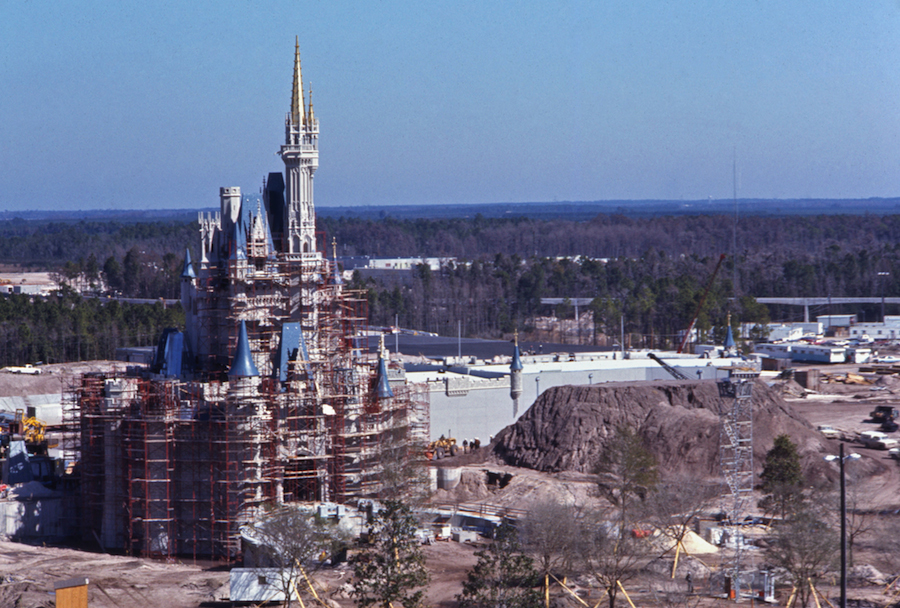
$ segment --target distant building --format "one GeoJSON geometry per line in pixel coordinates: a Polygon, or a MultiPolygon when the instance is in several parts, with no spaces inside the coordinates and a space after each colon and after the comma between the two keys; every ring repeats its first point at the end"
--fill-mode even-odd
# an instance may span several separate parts
{"type": "Polygon", "coordinates": [[[822,324],[824,331],[835,328],[848,328],[855,324],[857,319],[856,315],[821,315],[816,317],[817,321],[822,324]]]}
{"type": "Polygon", "coordinates": [[[867,341],[870,340],[876,341],[881,340],[895,340],[900,338],[900,320],[895,318],[887,317],[885,323],[860,323],[850,327],[848,334],[850,338],[867,341]]]}

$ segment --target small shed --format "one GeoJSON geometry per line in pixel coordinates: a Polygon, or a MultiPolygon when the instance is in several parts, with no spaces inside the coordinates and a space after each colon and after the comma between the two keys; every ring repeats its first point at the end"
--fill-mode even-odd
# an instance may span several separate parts
{"type": "MultiPolygon", "coordinates": [[[[288,581],[290,573],[278,568],[233,568],[230,573],[230,601],[235,602],[251,602],[255,603],[274,602],[281,602],[285,601],[284,583],[288,581]]],[[[296,591],[292,589],[290,600],[296,600],[296,591]]]]}
{"type": "Polygon", "coordinates": [[[55,604],[56,608],[88,608],[88,587],[89,579],[82,577],[78,578],[69,579],[58,582],[54,585],[55,595],[55,604]]]}

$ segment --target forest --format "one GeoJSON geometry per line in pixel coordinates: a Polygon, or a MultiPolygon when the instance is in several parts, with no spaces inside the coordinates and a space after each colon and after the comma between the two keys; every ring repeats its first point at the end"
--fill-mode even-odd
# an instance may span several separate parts
{"type": "MultiPolygon", "coordinates": [[[[768,296],[900,296],[900,215],[742,216],[688,215],[640,218],[601,214],[587,221],[533,219],[524,217],[488,218],[477,215],[471,218],[418,219],[319,217],[320,242],[338,241],[338,256],[407,257],[454,257],[456,261],[435,272],[422,265],[391,280],[366,278],[356,272],[348,287],[367,291],[370,324],[391,325],[455,335],[459,321],[466,337],[509,337],[515,329],[527,336],[540,316],[574,317],[574,307],[565,303],[552,309],[540,304],[540,298],[591,298],[589,309],[597,335],[618,335],[622,324],[633,346],[672,347],[677,332],[686,328],[698,306],[721,254],[727,255],[710,288],[697,327],[721,335],[730,312],[732,324],[799,318],[800,309],[761,306],[754,298],[768,296]]],[[[0,223],[0,263],[23,269],[56,271],[62,283],[108,294],[147,298],[178,298],[181,266],[186,248],[199,260],[197,222],[48,221],[15,219],[0,223]]],[[[1,364],[108,356],[115,345],[151,344],[160,328],[181,323],[178,311],[80,301],[76,293],[64,292],[55,301],[6,298],[0,324],[1,364]],[[81,324],[87,324],[93,335],[89,340],[81,324]]],[[[880,318],[880,306],[822,307],[810,314],[849,313],[869,322],[880,318]]]]}
{"type": "Polygon", "coordinates": [[[161,304],[131,304],[97,298],[84,298],[70,288],[64,286],[53,295],[45,298],[16,294],[0,297],[0,366],[34,363],[54,363],[103,359],[114,359],[116,347],[155,345],[163,328],[184,325],[184,316],[180,305],[166,308],[161,304]]]}

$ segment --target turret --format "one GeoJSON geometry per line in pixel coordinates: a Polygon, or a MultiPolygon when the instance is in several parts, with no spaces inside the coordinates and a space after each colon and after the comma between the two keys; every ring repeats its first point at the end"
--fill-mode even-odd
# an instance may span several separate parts
{"type": "Polygon", "coordinates": [[[193,267],[189,249],[186,249],[183,269],[181,275],[181,302],[185,317],[185,332],[187,336],[189,347],[192,352],[196,352],[196,347],[194,327],[193,308],[194,282],[197,277],[193,267]]]}
{"type": "Polygon", "coordinates": [[[342,280],[339,266],[337,260],[336,242],[336,238],[333,237],[332,241],[333,253],[333,285],[342,285],[342,280]]]}
{"type": "Polygon", "coordinates": [[[259,372],[253,360],[252,353],[250,347],[245,321],[241,321],[239,335],[232,366],[228,373],[229,379],[234,379],[254,377],[259,377],[259,372]]]}
{"type": "Polygon", "coordinates": [[[723,345],[726,355],[732,355],[736,354],[736,343],[734,339],[731,324],[731,315],[732,314],[728,313],[727,318],[727,327],[726,336],[723,345]]]}
{"type": "Polygon", "coordinates": [[[518,400],[523,393],[523,382],[522,375],[523,365],[521,361],[518,343],[518,334],[516,330],[514,338],[514,348],[512,361],[510,367],[510,395],[514,402],[513,416],[516,416],[518,412],[518,400]]]}
{"type": "Polygon", "coordinates": [[[181,279],[191,280],[196,278],[196,274],[193,268],[189,249],[186,249],[184,262],[183,266],[183,270],[181,274],[181,279]]]}
{"type": "Polygon", "coordinates": [[[394,394],[392,388],[390,387],[386,365],[386,352],[384,346],[384,337],[382,334],[379,349],[379,358],[377,372],[376,396],[379,400],[393,398],[394,394]]]}

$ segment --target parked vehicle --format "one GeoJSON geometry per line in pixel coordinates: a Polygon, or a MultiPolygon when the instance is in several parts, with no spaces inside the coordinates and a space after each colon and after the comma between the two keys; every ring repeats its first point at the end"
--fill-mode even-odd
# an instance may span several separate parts
{"type": "Polygon", "coordinates": [[[879,431],[867,431],[860,434],[859,438],[859,442],[866,447],[878,449],[878,443],[887,439],[888,439],[884,433],[879,431]]]}
{"type": "Polygon", "coordinates": [[[889,364],[900,363],[900,357],[890,355],[877,357],[874,360],[875,363],[882,363],[889,364]]]}
{"type": "Polygon", "coordinates": [[[840,433],[837,429],[830,425],[818,425],[817,430],[824,436],[830,439],[839,437],[840,433]]]}
{"type": "Polygon", "coordinates": [[[890,450],[895,448],[900,447],[900,443],[898,440],[891,438],[885,438],[875,443],[874,447],[875,449],[886,450],[890,451],[890,450]]]}
{"type": "Polygon", "coordinates": [[[886,405],[878,406],[870,413],[871,420],[878,422],[883,422],[886,420],[892,420],[900,416],[900,412],[892,406],[886,405]]]}

